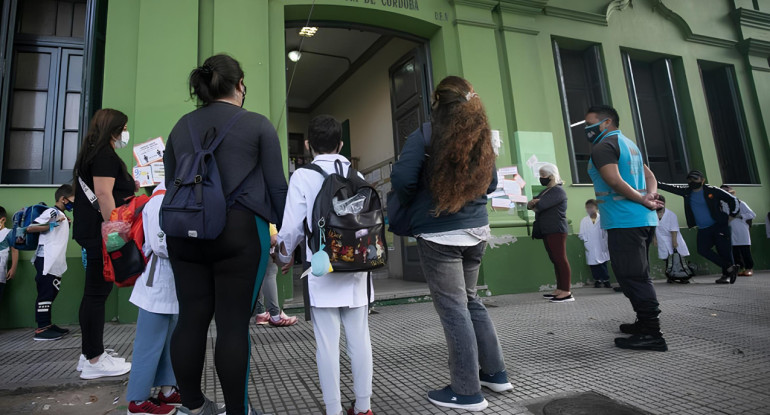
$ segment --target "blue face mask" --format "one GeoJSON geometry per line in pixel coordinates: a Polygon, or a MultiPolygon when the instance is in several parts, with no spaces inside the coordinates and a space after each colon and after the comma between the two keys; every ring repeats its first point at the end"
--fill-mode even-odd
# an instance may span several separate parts
{"type": "Polygon", "coordinates": [[[605,121],[609,119],[607,117],[599,122],[585,127],[585,132],[587,140],[593,144],[597,142],[606,131],[608,129],[601,130],[600,125],[605,121]]]}
{"type": "Polygon", "coordinates": [[[72,211],[74,206],[72,202],[67,202],[64,206],[65,210],[69,212],[70,211],[72,211]]]}

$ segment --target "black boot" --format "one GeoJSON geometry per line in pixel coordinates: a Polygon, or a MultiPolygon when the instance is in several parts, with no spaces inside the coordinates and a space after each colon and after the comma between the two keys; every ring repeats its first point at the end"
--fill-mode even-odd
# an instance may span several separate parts
{"type": "Polygon", "coordinates": [[[634,325],[640,331],[628,338],[616,338],[615,341],[616,346],[623,349],[637,350],[666,351],[668,350],[667,344],[660,331],[660,323],[658,318],[646,320],[638,320],[634,325]]]}
{"type": "Polygon", "coordinates": [[[638,319],[635,323],[625,323],[620,325],[619,329],[621,333],[633,335],[636,334],[640,334],[642,330],[639,324],[639,323],[638,319]]]}

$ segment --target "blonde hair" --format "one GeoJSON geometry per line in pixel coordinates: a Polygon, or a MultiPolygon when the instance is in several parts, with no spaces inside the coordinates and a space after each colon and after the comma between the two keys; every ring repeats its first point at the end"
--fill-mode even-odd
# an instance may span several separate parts
{"type": "Polygon", "coordinates": [[[564,184],[560,176],[559,171],[557,166],[551,163],[542,163],[539,168],[539,171],[542,177],[543,174],[547,174],[547,177],[552,177],[555,185],[564,184]]]}

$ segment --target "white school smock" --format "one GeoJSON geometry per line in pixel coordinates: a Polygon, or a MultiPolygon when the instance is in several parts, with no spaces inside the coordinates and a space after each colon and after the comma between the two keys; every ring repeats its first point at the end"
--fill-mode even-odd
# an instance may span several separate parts
{"type": "Polygon", "coordinates": [[[610,260],[608,249],[607,232],[601,228],[601,221],[600,216],[597,212],[597,216],[595,224],[588,215],[581,220],[578,237],[584,242],[586,254],[586,260],[588,265],[597,265],[602,264],[610,260]]]}
{"type": "MultiPolygon", "coordinates": [[[[307,218],[311,218],[316,197],[322,186],[324,178],[320,173],[306,168],[300,168],[295,171],[290,179],[283,222],[277,237],[277,243],[279,248],[283,242],[288,255],[284,256],[279,252],[281,263],[293,263],[292,251],[302,242],[305,247],[307,261],[312,257],[312,253],[305,240],[304,225],[307,218]]],[[[307,276],[310,301],[311,306],[320,308],[335,307],[361,307],[369,304],[373,299],[373,293],[367,293],[367,280],[368,276],[366,272],[334,272],[321,277],[310,274],[307,276]]],[[[330,174],[335,173],[335,161],[340,160],[343,165],[343,174],[347,175],[351,163],[342,155],[319,155],[312,161],[330,174]]],[[[312,231],[314,224],[308,222],[309,227],[312,231]]]]}
{"type": "MultiPolygon", "coordinates": [[[[60,224],[47,232],[40,232],[38,245],[43,247],[44,264],[43,267],[43,274],[61,277],[67,269],[66,258],[66,251],[69,238],[69,222],[65,214],[55,207],[46,210],[37,218],[32,223],[36,225],[46,225],[57,222],[60,224]]],[[[34,264],[36,257],[35,255],[30,261],[34,264]]]]}
{"type": "Polygon", "coordinates": [[[746,221],[756,219],[756,215],[750,207],[744,201],[739,201],[739,212],[736,217],[730,220],[729,224],[731,231],[732,246],[751,246],[750,227],[746,221]]]}
{"type": "Polygon", "coordinates": [[[656,238],[658,246],[658,258],[665,260],[673,253],[673,245],[671,236],[671,232],[677,232],[677,240],[678,244],[677,251],[681,256],[686,257],[690,255],[688,248],[685,242],[680,229],[677,215],[673,212],[665,208],[665,211],[656,229],[656,238]]]}
{"type": "Polygon", "coordinates": [[[160,228],[159,219],[160,208],[164,195],[156,195],[157,191],[166,189],[162,181],[154,191],[153,196],[145,206],[142,213],[145,241],[143,249],[145,254],[150,259],[142,275],[137,279],[129,300],[133,304],[147,311],[158,314],[178,314],[179,310],[175,287],[174,277],[168,255],[165,235],[160,228]],[[152,255],[157,257],[152,287],[148,287],[147,283],[151,269],[152,255]]]}
{"type": "MultiPolygon", "coordinates": [[[[0,283],[6,283],[7,275],[7,262],[9,257],[10,249],[9,247],[5,247],[4,249],[0,250],[0,283]]],[[[11,231],[11,229],[5,228],[0,229],[0,241],[4,240],[11,231]]]]}

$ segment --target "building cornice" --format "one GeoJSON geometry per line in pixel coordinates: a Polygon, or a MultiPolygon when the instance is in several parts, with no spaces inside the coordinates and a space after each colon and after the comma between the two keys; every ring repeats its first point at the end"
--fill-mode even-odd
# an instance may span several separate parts
{"type": "Polygon", "coordinates": [[[586,12],[550,6],[546,6],[544,9],[545,15],[561,18],[604,26],[608,25],[607,19],[606,15],[595,13],[586,12]]]}
{"type": "Polygon", "coordinates": [[[713,46],[727,48],[734,48],[738,42],[737,41],[713,37],[694,33],[687,22],[678,14],[672,10],[661,0],[656,0],[653,10],[659,13],[664,17],[672,21],[683,32],[685,40],[692,42],[713,46]]]}
{"type": "Polygon", "coordinates": [[[450,0],[452,5],[460,5],[483,9],[492,11],[498,4],[498,1],[492,0],[450,0]]]}
{"type": "Polygon", "coordinates": [[[542,14],[544,9],[548,2],[548,0],[500,0],[500,10],[523,15],[538,15],[542,14]]]}
{"type": "Polygon", "coordinates": [[[499,27],[492,23],[483,22],[471,20],[461,19],[456,19],[454,22],[455,25],[460,25],[477,27],[493,29],[497,29],[499,27]]]}
{"type": "Polygon", "coordinates": [[[753,38],[749,38],[742,41],[738,43],[738,49],[742,52],[747,55],[757,56],[766,58],[770,57],[770,41],[761,40],[753,38]]]}
{"type": "Polygon", "coordinates": [[[756,10],[748,9],[741,7],[733,11],[733,16],[739,25],[770,31],[770,13],[761,12],[756,10]]]}

